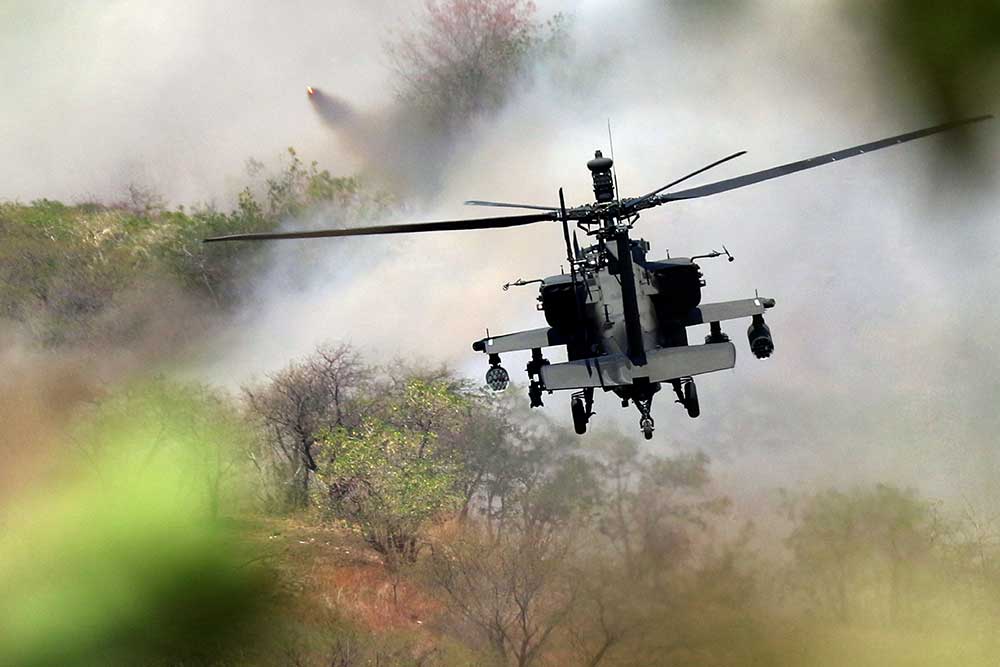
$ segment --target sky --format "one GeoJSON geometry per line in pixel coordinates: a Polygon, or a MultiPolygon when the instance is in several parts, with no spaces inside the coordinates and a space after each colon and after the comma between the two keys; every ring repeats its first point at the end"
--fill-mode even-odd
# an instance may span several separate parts
{"type": "MultiPolygon", "coordinates": [[[[676,203],[644,214],[635,231],[651,242],[654,254],[690,255],[727,245],[737,261],[705,261],[706,301],[746,298],[757,291],[778,301],[768,318],[778,349],[767,362],[751,357],[741,322],[727,328],[737,346],[737,367],[699,380],[702,416],[692,421],[662,394],[654,404],[659,451],[706,450],[720,479],[753,495],[796,484],[848,484],[888,479],[938,495],[995,502],[1000,392],[998,224],[1000,129],[995,122],[975,128],[982,155],[965,171],[944,160],[936,137],[698,201],[676,203]]],[[[115,197],[131,182],[154,188],[173,203],[230,202],[244,182],[247,157],[275,164],[288,145],[340,176],[353,173],[361,163],[313,113],[304,93],[307,84],[335,93],[377,121],[393,106],[394,87],[383,46],[420,17],[418,1],[104,2],[12,2],[0,7],[0,128],[0,199],[115,197]]],[[[564,60],[542,62],[502,110],[456,138],[451,162],[440,164],[442,185],[406,210],[415,220],[475,215],[460,202],[472,198],[552,203],[561,185],[571,204],[591,198],[586,162],[596,148],[607,150],[607,121],[613,124],[618,176],[623,192],[640,194],[739,149],[749,153],[705,175],[705,183],[941,122],[909,96],[910,82],[886,65],[876,37],[832,2],[785,0],[717,13],[694,11],[691,4],[538,1],[538,16],[567,13],[571,48],[564,60]]],[[[538,225],[513,230],[274,245],[269,268],[230,327],[191,356],[188,373],[232,387],[281,367],[325,340],[348,340],[382,358],[405,357],[445,362],[476,378],[487,368],[470,343],[483,335],[543,325],[532,288],[500,290],[504,282],[559,273],[561,229],[538,225]]],[[[635,430],[638,415],[602,395],[596,416],[635,430]]],[[[568,395],[552,395],[546,409],[568,422],[568,395]]],[[[323,226],[337,213],[321,211],[285,227],[323,226]]],[[[516,377],[527,358],[513,354],[505,364],[516,377]]]]}

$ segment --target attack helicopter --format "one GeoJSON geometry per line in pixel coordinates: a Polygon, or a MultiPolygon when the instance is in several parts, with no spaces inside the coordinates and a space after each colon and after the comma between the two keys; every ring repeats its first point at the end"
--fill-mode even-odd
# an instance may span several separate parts
{"type": "Polygon", "coordinates": [[[992,118],[988,115],[943,124],[684,190],[671,191],[675,186],[746,153],[733,153],[639,197],[621,197],[617,189],[613,159],[598,151],[586,165],[591,174],[595,202],[568,208],[561,188],[557,207],[469,199],[466,205],[531,210],[535,212],[520,215],[326,230],[241,234],[209,238],[205,242],[295,239],[507,228],[545,222],[562,224],[569,272],[531,280],[518,280],[503,287],[539,284],[539,305],[548,326],[500,335],[488,335],[472,344],[473,350],[488,355],[487,383],[494,391],[506,390],[511,376],[501,364],[501,354],[528,350],[532,354],[526,368],[530,406],[542,407],[544,395],[563,390],[572,391],[570,403],[575,431],[583,435],[593,414],[595,390],[615,393],[625,408],[634,403],[640,414],[639,426],[645,438],[652,439],[655,425],[650,410],[654,396],[667,384],[691,419],[701,415],[694,377],[735,367],[736,348],[722,328],[722,321],[750,318],[747,334],[750,350],[758,360],[770,357],[776,346],[764,314],[776,305],[775,299],[761,296],[717,303],[700,303],[705,282],[699,261],[723,256],[734,261],[727,249],[686,257],[649,258],[650,243],[629,236],[642,211],[671,202],[705,197],[853,157],[992,118]],[[552,364],[543,354],[544,348],[565,347],[567,361],[552,364]],[[700,325],[710,326],[703,343],[690,344],[687,329],[700,325]],[[581,247],[577,230],[593,240],[581,247]]]}

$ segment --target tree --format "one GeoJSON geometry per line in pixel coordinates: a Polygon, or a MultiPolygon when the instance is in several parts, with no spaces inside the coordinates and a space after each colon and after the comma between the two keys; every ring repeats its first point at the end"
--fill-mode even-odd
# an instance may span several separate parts
{"type": "Polygon", "coordinates": [[[693,540],[692,531],[705,529],[711,517],[720,512],[729,504],[726,498],[709,495],[708,457],[702,453],[684,454],[671,458],[642,455],[634,440],[614,433],[605,436],[601,460],[602,477],[605,484],[606,501],[597,519],[598,530],[609,540],[631,577],[657,585],[663,573],[682,564],[692,554],[693,540]]]}
{"type": "Polygon", "coordinates": [[[872,488],[857,488],[847,492],[830,490],[804,498],[790,510],[795,526],[788,538],[787,543],[795,559],[799,586],[819,608],[829,611],[843,623],[853,620],[856,597],[882,597],[889,622],[899,621],[905,609],[904,595],[917,567],[927,562],[944,533],[944,525],[934,505],[918,496],[915,491],[879,484],[872,488]]]}
{"type": "Polygon", "coordinates": [[[467,524],[452,532],[443,534],[433,545],[426,569],[427,576],[454,619],[481,639],[503,660],[512,660],[520,667],[534,664],[568,616],[576,600],[579,583],[568,564],[576,546],[568,533],[549,533],[541,538],[513,531],[492,535],[472,524],[467,524]]]}
{"type": "Polygon", "coordinates": [[[746,614],[742,611],[747,602],[745,537],[713,549],[718,543],[708,539],[712,519],[728,506],[728,500],[711,494],[707,455],[700,453],[661,457],[645,454],[635,440],[615,431],[595,432],[592,473],[601,493],[593,507],[587,548],[578,557],[579,575],[582,581],[577,604],[566,626],[566,639],[581,664],[656,664],[673,660],[675,652],[713,653],[742,640],[736,631],[746,614]]]}
{"type": "Polygon", "coordinates": [[[452,131],[472,117],[498,109],[506,99],[516,79],[526,71],[529,54],[543,41],[539,25],[532,19],[536,8],[533,2],[522,0],[428,0],[425,5],[425,22],[421,28],[402,35],[387,48],[393,68],[400,81],[399,93],[404,102],[422,112],[444,131],[452,131]]]}
{"type": "Polygon", "coordinates": [[[460,500],[455,491],[456,465],[436,451],[433,434],[395,428],[377,419],[366,419],[357,429],[338,428],[323,437],[323,462],[318,471],[327,487],[332,508],[336,515],[357,527],[368,544],[385,557],[390,565],[400,559],[405,562],[414,562],[420,545],[419,539],[427,522],[458,506],[460,500]]]}
{"type": "Polygon", "coordinates": [[[198,496],[210,518],[218,518],[225,499],[234,495],[238,474],[247,462],[248,444],[254,436],[231,397],[214,388],[199,384],[174,382],[160,377],[116,392],[91,406],[74,437],[82,453],[91,461],[116,460],[140,475],[155,465],[175,467],[187,490],[198,496]],[[115,438],[106,437],[107,433],[115,433],[115,438]]]}
{"type": "Polygon", "coordinates": [[[465,418],[471,398],[462,391],[464,383],[456,382],[449,371],[423,372],[402,369],[371,386],[366,395],[355,402],[357,424],[353,426],[344,421],[324,434],[318,471],[328,489],[331,506],[336,515],[358,527],[367,542],[388,559],[415,560],[424,528],[429,521],[460,506],[466,489],[464,446],[470,442],[465,440],[465,418]]]}
{"type": "Polygon", "coordinates": [[[1000,615],[1000,515],[989,513],[966,502],[947,543],[949,585],[954,585],[955,580],[963,582],[973,606],[986,611],[995,617],[1000,615]]]}
{"type": "Polygon", "coordinates": [[[509,529],[540,534],[557,529],[590,509],[598,501],[600,482],[595,478],[591,460],[583,452],[578,438],[566,429],[554,423],[546,413],[530,408],[522,393],[508,392],[482,396],[469,423],[471,449],[467,450],[464,460],[474,467],[476,484],[469,505],[485,518],[488,530],[497,532],[509,529]]]}
{"type": "Polygon", "coordinates": [[[301,361],[293,362],[282,371],[269,376],[265,384],[243,388],[249,410],[259,419],[267,433],[278,464],[286,467],[287,506],[299,508],[308,504],[311,474],[318,470],[314,449],[322,431],[359,424],[359,416],[348,407],[357,396],[369,373],[356,352],[348,345],[328,345],[321,345],[312,355],[301,361]]]}

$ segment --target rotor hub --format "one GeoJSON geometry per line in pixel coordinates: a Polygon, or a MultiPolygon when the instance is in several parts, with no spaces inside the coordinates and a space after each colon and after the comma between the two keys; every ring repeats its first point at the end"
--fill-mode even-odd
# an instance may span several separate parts
{"type": "Polygon", "coordinates": [[[587,167],[592,173],[594,192],[597,202],[603,203],[614,201],[614,188],[612,172],[613,160],[609,158],[604,157],[601,151],[597,150],[594,158],[587,163],[587,167]]]}

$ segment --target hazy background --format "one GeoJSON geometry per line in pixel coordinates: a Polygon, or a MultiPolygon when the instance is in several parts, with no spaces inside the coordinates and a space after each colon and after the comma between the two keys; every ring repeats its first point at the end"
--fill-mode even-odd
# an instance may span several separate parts
{"type": "MultiPolygon", "coordinates": [[[[995,121],[972,129],[978,152],[956,156],[940,152],[945,135],[707,199],[675,204],[645,214],[637,229],[658,254],[698,254],[727,244],[737,262],[705,262],[707,301],[747,297],[756,289],[779,302],[769,319],[778,350],[767,363],[754,360],[745,343],[744,324],[728,325],[739,354],[736,369],[699,380],[703,416],[691,421],[662,394],[654,406],[658,448],[708,451],[721,485],[751,495],[784,486],[890,480],[934,495],[995,502],[997,405],[1000,394],[997,301],[1000,297],[998,128],[995,121]]],[[[383,46],[395,31],[405,29],[419,2],[307,2],[281,2],[20,2],[0,7],[0,197],[9,199],[114,197],[127,181],[153,187],[173,203],[230,202],[245,180],[244,161],[251,156],[273,165],[288,145],[338,175],[352,174],[362,163],[316,118],[303,90],[310,83],[378,116],[393,105],[392,81],[383,46]]],[[[612,118],[619,180],[625,194],[639,194],[738,149],[750,153],[702,178],[715,180],[948,120],[921,101],[867,24],[840,2],[719,3],[715,12],[694,11],[694,3],[537,2],[540,17],[563,11],[570,17],[568,52],[543,61],[502,111],[456,139],[453,159],[424,167],[444,170],[439,188],[418,193],[407,212],[416,220],[482,213],[460,205],[467,197],[552,204],[561,185],[571,204],[591,199],[586,163],[595,148],[607,149],[606,121],[612,118]]],[[[479,377],[487,365],[469,346],[488,327],[495,333],[542,325],[532,288],[501,292],[503,282],[557,273],[562,251],[560,228],[543,226],[399,239],[276,243],[271,271],[252,287],[256,295],[228,330],[190,354],[183,373],[230,386],[286,364],[326,339],[347,340],[378,352],[444,361],[479,377]]],[[[638,414],[600,396],[597,420],[618,419],[633,430],[638,414]]],[[[568,416],[568,396],[552,395],[545,409],[568,416]]],[[[527,357],[510,354],[504,365],[518,375],[527,357]]],[[[287,223],[289,228],[325,223],[315,216],[287,223]]]]}

